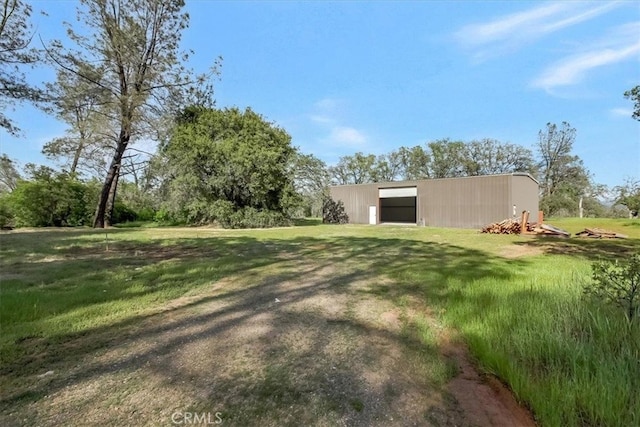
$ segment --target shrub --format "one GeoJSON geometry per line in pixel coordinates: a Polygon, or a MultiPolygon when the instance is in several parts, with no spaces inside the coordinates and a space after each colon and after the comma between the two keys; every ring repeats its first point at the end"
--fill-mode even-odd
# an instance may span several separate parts
{"type": "Polygon", "coordinates": [[[175,223],[174,219],[171,214],[167,209],[163,208],[162,208],[155,213],[153,220],[158,223],[162,224],[166,224],[175,223]]]}
{"type": "Polygon", "coordinates": [[[344,205],[342,201],[334,201],[331,197],[326,196],[323,201],[323,223],[340,224],[346,224],[349,220],[348,216],[345,211],[344,205]]]}
{"type": "Polygon", "coordinates": [[[138,218],[137,214],[132,208],[121,202],[117,201],[115,202],[111,222],[113,224],[136,221],[138,218]]]}
{"type": "Polygon", "coordinates": [[[605,261],[599,262],[592,264],[592,282],[587,284],[584,289],[584,292],[606,302],[617,306],[623,309],[629,322],[633,321],[639,317],[640,307],[640,253],[636,253],[627,260],[605,261]]]}
{"type": "Polygon", "coordinates": [[[142,207],[137,213],[137,220],[142,221],[150,221],[154,220],[156,213],[153,208],[147,207],[142,207]]]}
{"type": "Polygon", "coordinates": [[[89,224],[91,220],[92,210],[88,205],[92,195],[87,185],[64,173],[58,174],[42,174],[37,176],[31,181],[20,181],[15,189],[7,198],[14,213],[16,226],[77,226],[89,224]]]}
{"type": "Polygon", "coordinates": [[[225,218],[219,218],[217,221],[220,225],[226,228],[267,228],[281,226],[291,226],[291,221],[285,215],[280,212],[267,210],[258,210],[254,208],[248,207],[233,212],[225,218]]]}
{"type": "Polygon", "coordinates": [[[234,213],[234,206],[232,202],[225,200],[218,199],[212,202],[207,209],[212,222],[216,222],[217,223],[224,228],[232,228],[231,225],[233,219],[232,216],[234,213]]]}
{"type": "Polygon", "coordinates": [[[245,208],[243,211],[244,218],[243,219],[243,228],[266,228],[291,225],[290,221],[281,212],[266,210],[259,210],[252,208],[245,208]]]}
{"type": "Polygon", "coordinates": [[[14,215],[12,207],[9,200],[9,195],[0,195],[0,228],[14,227],[14,215]]]}

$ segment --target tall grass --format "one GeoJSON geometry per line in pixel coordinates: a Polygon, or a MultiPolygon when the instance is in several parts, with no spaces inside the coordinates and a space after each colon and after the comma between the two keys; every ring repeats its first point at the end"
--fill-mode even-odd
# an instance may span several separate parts
{"type": "Polygon", "coordinates": [[[448,303],[447,319],[462,331],[475,355],[489,372],[496,374],[511,386],[521,400],[528,403],[542,425],[565,426],[592,425],[624,426],[640,424],[640,396],[637,392],[640,387],[640,328],[630,328],[622,314],[594,304],[582,298],[577,276],[588,274],[580,263],[546,259],[537,266],[530,267],[530,277],[520,282],[509,282],[488,279],[479,281],[469,286],[460,286],[460,293],[448,303]]]}

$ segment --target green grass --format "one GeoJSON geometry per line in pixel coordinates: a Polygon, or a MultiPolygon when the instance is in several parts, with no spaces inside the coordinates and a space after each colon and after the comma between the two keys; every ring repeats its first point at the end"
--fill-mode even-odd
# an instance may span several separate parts
{"type": "MultiPolygon", "coordinates": [[[[348,280],[367,280],[380,285],[371,290],[377,297],[392,300],[401,311],[418,301],[462,336],[483,369],[499,377],[511,387],[518,399],[530,407],[542,426],[619,425],[640,425],[640,327],[629,328],[621,312],[584,299],[580,284],[589,278],[592,260],[620,258],[640,250],[640,222],[631,220],[547,219],[548,223],[575,233],[586,227],[606,228],[629,235],[629,240],[567,239],[481,234],[474,230],[356,226],[327,226],[311,220],[289,229],[232,231],[197,228],[120,228],[105,232],[86,229],[3,233],[0,237],[0,373],[28,371],[30,362],[40,357],[65,358],[65,344],[83,335],[110,328],[116,331],[179,297],[199,294],[204,288],[225,278],[241,276],[248,287],[277,270],[282,259],[297,259],[341,266],[340,285],[348,286],[348,280]]],[[[415,336],[431,350],[438,342],[427,321],[418,319],[405,333],[415,336]]],[[[433,373],[439,383],[452,374],[448,366],[433,373]]],[[[266,378],[280,378],[278,370],[265,372],[266,378]]],[[[362,404],[355,398],[349,403],[357,412],[362,404]]]]}

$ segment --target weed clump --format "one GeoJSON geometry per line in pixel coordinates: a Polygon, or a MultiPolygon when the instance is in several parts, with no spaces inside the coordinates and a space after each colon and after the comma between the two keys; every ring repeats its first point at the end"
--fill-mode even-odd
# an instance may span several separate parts
{"type": "Polygon", "coordinates": [[[584,288],[585,294],[595,297],[600,300],[617,306],[624,310],[627,320],[631,323],[640,317],[640,253],[636,253],[627,260],[602,261],[592,264],[592,281],[586,284],[584,288]]]}

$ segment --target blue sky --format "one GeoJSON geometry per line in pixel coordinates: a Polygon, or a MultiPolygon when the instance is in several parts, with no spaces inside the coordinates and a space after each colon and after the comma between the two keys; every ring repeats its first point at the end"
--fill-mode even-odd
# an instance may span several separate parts
{"type": "MultiPolygon", "coordinates": [[[[463,140],[489,137],[534,149],[538,131],[548,123],[567,121],[578,130],[573,152],[581,157],[597,183],[617,186],[626,177],[640,178],[640,122],[631,119],[632,103],[623,97],[623,92],[640,83],[640,2],[479,2],[412,1],[402,2],[365,1],[351,2],[236,1],[230,2],[186,0],[192,23],[183,36],[183,46],[196,51],[190,65],[203,72],[219,54],[224,58],[221,77],[215,86],[217,107],[249,107],[290,132],[294,145],[332,164],[341,156],[361,152],[381,154],[402,146],[411,146],[446,137],[463,140]]],[[[30,107],[22,107],[11,113],[25,133],[19,140],[0,132],[0,150],[22,163],[45,162],[40,152],[43,143],[64,133],[64,126],[30,107]]],[[[63,36],[61,20],[74,20],[76,1],[32,1],[35,11],[44,10],[50,15],[33,17],[38,31],[45,40],[63,36]]],[[[42,69],[31,72],[34,80],[46,78],[52,74],[42,69]]]]}

